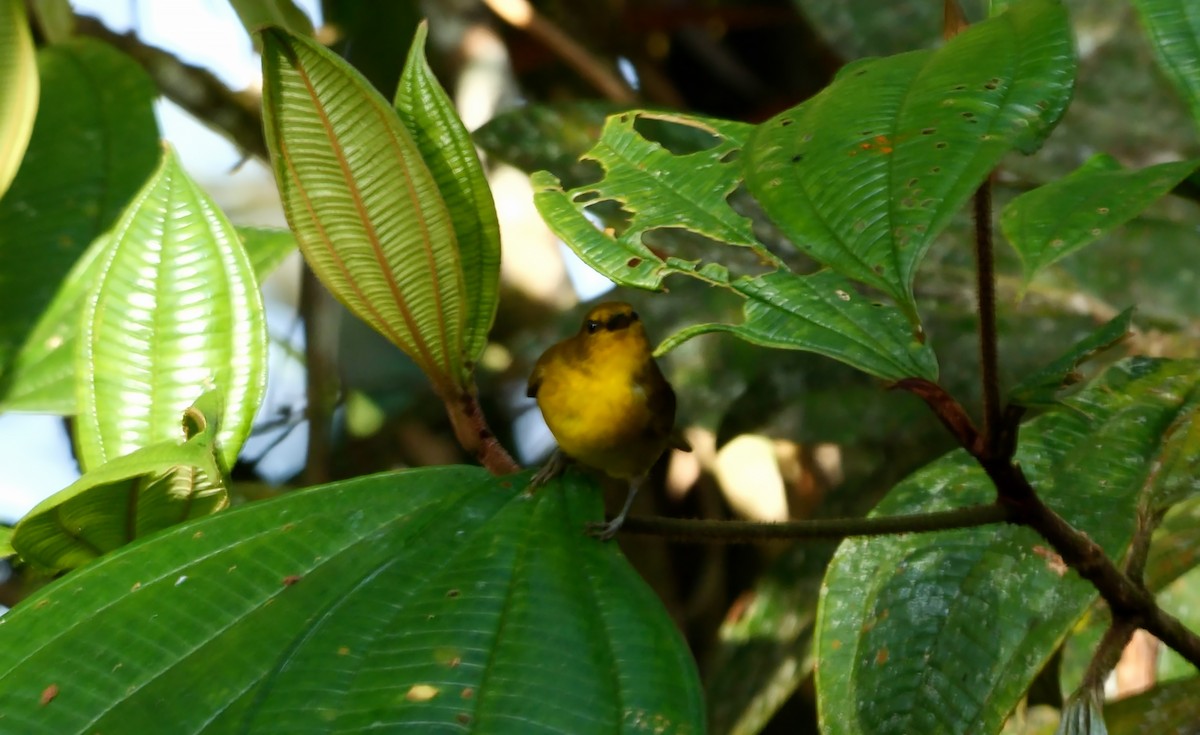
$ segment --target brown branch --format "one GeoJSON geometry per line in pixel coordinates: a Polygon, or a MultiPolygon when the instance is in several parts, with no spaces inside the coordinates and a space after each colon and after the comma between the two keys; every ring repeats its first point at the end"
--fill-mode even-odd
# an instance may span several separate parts
{"type": "Polygon", "coordinates": [[[987,456],[998,456],[1001,435],[1005,433],[1001,405],[999,381],[995,296],[995,277],[991,211],[991,186],[990,177],[979,188],[974,197],[976,273],[983,403],[983,450],[987,456]]]}
{"type": "Polygon", "coordinates": [[[262,125],[260,96],[250,91],[237,92],[230,89],[208,70],[185,63],[167,51],[144,43],[133,33],[117,34],[95,18],[83,15],[75,15],[76,34],[101,40],[117,48],[140,64],[147,72],[163,95],[228,139],[244,153],[269,161],[262,125]]]}
{"type": "Polygon", "coordinates": [[[472,388],[471,392],[460,395],[457,400],[442,396],[457,440],[462,447],[473,455],[487,469],[494,475],[504,475],[518,472],[521,468],[495,436],[489,426],[472,388]]]}
{"type": "Polygon", "coordinates": [[[303,479],[304,485],[316,485],[330,482],[333,478],[333,417],[337,405],[340,381],[337,371],[338,321],[341,313],[331,294],[323,286],[306,261],[302,267],[299,309],[305,335],[306,415],[308,422],[308,442],[303,479]]]}
{"type": "Polygon", "coordinates": [[[528,33],[558,56],[608,99],[621,104],[633,104],[637,97],[624,82],[603,62],[551,21],[537,12],[527,0],[484,0],[485,4],[499,17],[512,26],[528,33]]]}
{"type": "Polygon", "coordinates": [[[747,543],[776,539],[839,539],[850,537],[922,533],[969,528],[1010,521],[1010,510],[999,504],[987,504],[937,512],[887,517],[807,520],[775,523],[736,521],[710,521],[689,519],[629,517],[620,529],[626,532],[656,535],[687,542],[747,543]]]}

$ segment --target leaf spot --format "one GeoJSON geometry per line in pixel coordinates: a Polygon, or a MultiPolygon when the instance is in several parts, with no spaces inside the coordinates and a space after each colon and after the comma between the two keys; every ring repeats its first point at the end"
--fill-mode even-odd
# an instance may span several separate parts
{"type": "Polygon", "coordinates": [[[350,651],[349,646],[340,646],[337,650],[337,656],[345,656],[349,655],[350,651]]]}
{"type": "Polygon", "coordinates": [[[447,597],[452,599],[460,596],[460,590],[456,589],[451,589],[447,591],[446,596],[447,597]]]}
{"type": "Polygon", "coordinates": [[[935,148],[938,149],[944,149],[948,147],[948,143],[945,141],[940,141],[935,144],[935,148]]]}
{"type": "Polygon", "coordinates": [[[474,694],[474,689],[470,687],[465,687],[462,691],[460,696],[464,699],[469,699],[473,698],[474,694]]]}
{"type": "Polygon", "coordinates": [[[930,173],[935,175],[940,173],[941,172],[941,168],[937,166],[935,166],[930,168],[930,173]]]}
{"type": "Polygon", "coordinates": [[[285,586],[291,586],[297,583],[302,579],[302,575],[287,575],[282,580],[282,584],[285,586]]]}
{"type": "Polygon", "coordinates": [[[1093,236],[1100,236],[1102,233],[1102,229],[1100,228],[1092,228],[1089,233],[1093,236]]]}
{"type": "Polygon", "coordinates": [[[141,581],[136,581],[132,586],[130,590],[130,592],[135,592],[140,589],[141,585],[141,581]]]}
{"type": "Polygon", "coordinates": [[[883,646],[877,653],[875,657],[875,661],[876,665],[883,665],[888,661],[889,657],[889,652],[887,648],[883,646]]]}
{"type": "Polygon", "coordinates": [[[175,586],[177,587],[181,585],[188,579],[187,575],[180,575],[175,582],[175,586]]]}
{"type": "Polygon", "coordinates": [[[810,132],[804,134],[801,139],[801,142],[804,143],[810,142],[813,138],[813,134],[810,132]]]}
{"type": "Polygon", "coordinates": [[[795,154],[790,159],[792,163],[797,163],[801,162],[804,158],[804,154],[795,154]]]}
{"type": "Polygon", "coordinates": [[[1097,213],[1101,215],[1105,215],[1109,214],[1109,210],[1110,211],[1108,207],[1100,207],[1096,209],[1097,213]]]}
{"type": "Polygon", "coordinates": [[[1052,248],[1061,248],[1065,244],[1064,240],[1060,238],[1056,238],[1049,243],[1052,248]]]}
{"type": "Polygon", "coordinates": [[[471,715],[467,713],[463,712],[456,713],[456,720],[460,723],[464,725],[470,724],[471,720],[471,715]]]}
{"type": "Polygon", "coordinates": [[[53,682],[43,690],[39,699],[39,705],[43,707],[47,705],[57,697],[60,691],[59,686],[53,682]]]}
{"type": "Polygon", "coordinates": [[[843,290],[839,289],[835,291],[835,293],[839,299],[845,302],[849,302],[851,298],[849,294],[843,290]]]}
{"type": "Polygon", "coordinates": [[[436,687],[426,684],[418,684],[412,686],[405,695],[406,700],[412,702],[423,702],[430,701],[438,695],[439,691],[436,687]]]}
{"type": "Polygon", "coordinates": [[[950,91],[955,92],[960,91],[964,91],[967,89],[967,85],[963,84],[959,84],[951,87],[950,91]]]}
{"type": "Polygon", "coordinates": [[[921,134],[924,135],[933,135],[936,131],[936,127],[929,127],[922,129],[921,134]]]}
{"type": "Polygon", "coordinates": [[[993,78],[983,85],[983,88],[987,90],[993,90],[997,89],[999,85],[1001,80],[997,78],[993,78]]]}
{"type": "Polygon", "coordinates": [[[791,125],[794,123],[794,119],[786,118],[780,121],[780,127],[786,127],[791,125]]]}
{"type": "Polygon", "coordinates": [[[638,257],[631,257],[626,263],[627,268],[635,268],[642,263],[642,259],[638,257]]]}

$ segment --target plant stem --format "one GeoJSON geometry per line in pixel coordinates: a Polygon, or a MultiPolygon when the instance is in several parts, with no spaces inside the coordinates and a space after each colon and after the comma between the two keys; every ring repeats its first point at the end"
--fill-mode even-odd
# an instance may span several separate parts
{"type": "Polygon", "coordinates": [[[474,455],[479,462],[494,475],[504,475],[518,472],[521,468],[491,431],[473,389],[458,396],[458,400],[443,398],[456,438],[463,448],[474,455]]]}
{"type": "Polygon", "coordinates": [[[1003,434],[998,369],[997,331],[996,324],[994,254],[992,231],[991,202],[991,181],[990,176],[979,188],[974,197],[975,242],[977,293],[981,365],[981,376],[984,414],[982,447],[985,454],[990,457],[998,456],[998,438],[1003,434]]]}
{"type": "Polygon", "coordinates": [[[773,539],[839,539],[848,537],[889,535],[930,532],[968,528],[1010,521],[1009,510],[996,503],[930,513],[885,517],[808,520],[772,523],[733,521],[712,521],[688,519],[630,517],[624,523],[622,531],[663,536],[686,542],[748,543],[773,539]]]}
{"type": "Polygon", "coordinates": [[[323,484],[332,480],[333,416],[337,403],[340,382],[337,373],[337,322],[339,313],[332,297],[325,289],[306,261],[302,267],[299,307],[305,336],[306,416],[308,423],[308,442],[305,468],[302,477],[305,485],[323,484]]]}

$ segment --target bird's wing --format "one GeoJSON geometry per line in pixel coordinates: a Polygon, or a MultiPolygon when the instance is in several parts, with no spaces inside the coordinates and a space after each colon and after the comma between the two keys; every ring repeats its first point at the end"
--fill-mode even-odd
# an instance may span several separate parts
{"type": "Polygon", "coordinates": [[[535,398],[542,382],[543,363],[541,359],[538,360],[529,378],[527,385],[527,390],[526,395],[531,398],[535,398]]]}

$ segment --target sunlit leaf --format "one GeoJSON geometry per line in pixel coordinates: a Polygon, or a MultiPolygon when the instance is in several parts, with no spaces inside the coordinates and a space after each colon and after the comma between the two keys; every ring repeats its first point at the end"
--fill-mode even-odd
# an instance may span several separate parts
{"type": "Polygon", "coordinates": [[[138,538],[189,519],[207,515],[229,504],[217,457],[216,435],[219,424],[219,397],[211,391],[183,414],[177,441],[166,441],[144,447],[114,459],[84,474],[76,483],[42,501],[17,524],[11,542],[24,560],[46,570],[58,571],[75,568],[138,538]]]}
{"type": "Polygon", "coordinates": [[[1172,82],[1191,110],[1193,118],[1200,126],[1200,6],[1190,0],[1133,0],[1133,5],[1137,8],[1160,66],[1172,82]]]}
{"type": "Polygon", "coordinates": [[[758,126],[745,145],[746,182],[751,192],[797,247],[840,273],[889,293],[916,320],[912,286],[917,267],[931,243],[1009,150],[1035,151],[1062,114],[1071,95],[1075,66],[1072,37],[1063,6],[1055,0],[1024,0],[1000,16],[974,25],[935,51],[918,51],[856,64],[843,70],[836,81],[816,96],[758,126]]]}
{"type": "Polygon", "coordinates": [[[700,334],[722,331],[732,333],[750,342],[769,347],[810,351],[825,355],[886,380],[921,377],[935,382],[938,372],[936,357],[928,346],[916,340],[905,317],[894,307],[873,302],[857,292],[851,282],[828,270],[804,277],[780,270],[757,278],[742,278],[731,282],[732,289],[746,297],[745,320],[742,325],[702,324],[684,329],[664,342],[657,352],[663,353],[700,334]]]}
{"type": "Polygon", "coordinates": [[[412,43],[396,96],[395,107],[431,173],[448,210],[455,233],[462,270],[465,305],[464,364],[474,364],[486,346],[498,302],[500,255],[499,225],[490,190],[470,135],[459,118],[453,103],[435,78],[425,59],[426,24],[422,22],[412,43]]]}
{"type": "Polygon", "coordinates": [[[225,467],[231,467],[249,431],[265,387],[266,339],[261,296],[248,258],[233,227],[203,191],[186,175],[171,150],[165,151],[161,165],[113,229],[111,242],[84,304],[76,364],[79,419],[76,432],[79,459],[86,472],[133,450],[176,437],[179,415],[208,388],[216,387],[225,402],[217,435],[218,451],[225,467]]]}
{"type": "Polygon", "coordinates": [[[352,311],[412,357],[444,397],[459,395],[466,310],[463,279],[453,224],[436,183],[419,150],[390,105],[352,68],[318,43],[275,28],[263,32],[264,114],[268,144],[288,220],[311,267],[333,294],[352,311]]]}
{"type": "Polygon", "coordinates": [[[1005,236],[1023,260],[1026,283],[1041,269],[1082,248],[1141,213],[1150,204],[1171,190],[1200,166],[1200,161],[1184,161],[1161,164],[1138,170],[1125,170],[1110,156],[1099,153],[1071,174],[1017,197],[1005,207],[1000,219],[1005,236]]]}
{"type": "Polygon", "coordinates": [[[160,152],[153,106],[155,87],[138,64],[106,44],[91,39],[76,39],[41,49],[38,54],[41,94],[36,123],[24,163],[8,193],[0,200],[0,396],[7,396],[12,362],[20,349],[40,349],[29,337],[77,260],[97,236],[107,231],[154,168],[160,152]]]}
{"type": "Polygon", "coordinates": [[[290,32],[297,35],[312,36],[314,31],[312,20],[296,4],[293,0],[229,0],[243,26],[249,33],[257,50],[261,50],[261,43],[258,36],[259,31],[270,26],[284,27],[290,32]]]}
{"type": "MultiPolygon", "coordinates": [[[[828,572],[819,615],[817,689],[825,733],[938,733],[989,732],[997,730],[1080,616],[1098,598],[1094,586],[1072,573],[1037,534],[1023,526],[1001,526],[844,542],[828,572]],[[980,626],[980,621],[1002,616],[1004,625],[980,626]]],[[[1132,537],[1136,511],[1170,426],[1195,418],[1196,409],[1185,400],[1200,382],[1200,366],[1192,362],[1133,360],[1120,363],[1069,402],[1075,409],[1046,414],[1023,426],[1017,462],[1044,500],[1115,559],[1122,556],[1132,537]]],[[[987,501],[996,492],[982,469],[961,449],[926,467],[895,487],[874,512],[880,515],[933,511],[987,501]]]]}
{"type": "Polygon", "coordinates": [[[95,732],[256,733],[454,732],[595,734],[653,732],[701,735],[706,732],[697,671],[680,633],[656,597],[612,545],[584,535],[584,523],[602,518],[601,493],[577,474],[528,495],[528,474],[499,479],[478,468],[452,467],[383,474],[300,491],[189,523],[109,555],[39,591],[0,619],[0,707],[6,728],[24,735],[90,735],[95,732]],[[54,684],[54,702],[39,706],[43,691],[54,684]]]}
{"type": "Polygon", "coordinates": [[[1024,406],[1046,406],[1056,404],[1059,391],[1081,381],[1082,377],[1078,372],[1078,368],[1091,358],[1125,340],[1130,334],[1134,308],[1130,307],[1076,344],[1065,354],[1042,369],[1028,376],[1010,390],[1009,401],[1024,406]]]}
{"type": "Polygon", "coordinates": [[[39,83],[37,64],[23,0],[0,0],[0,142],[0,197],[4,196],[22,162],[31,134],[38,105],[39,83]]]}

